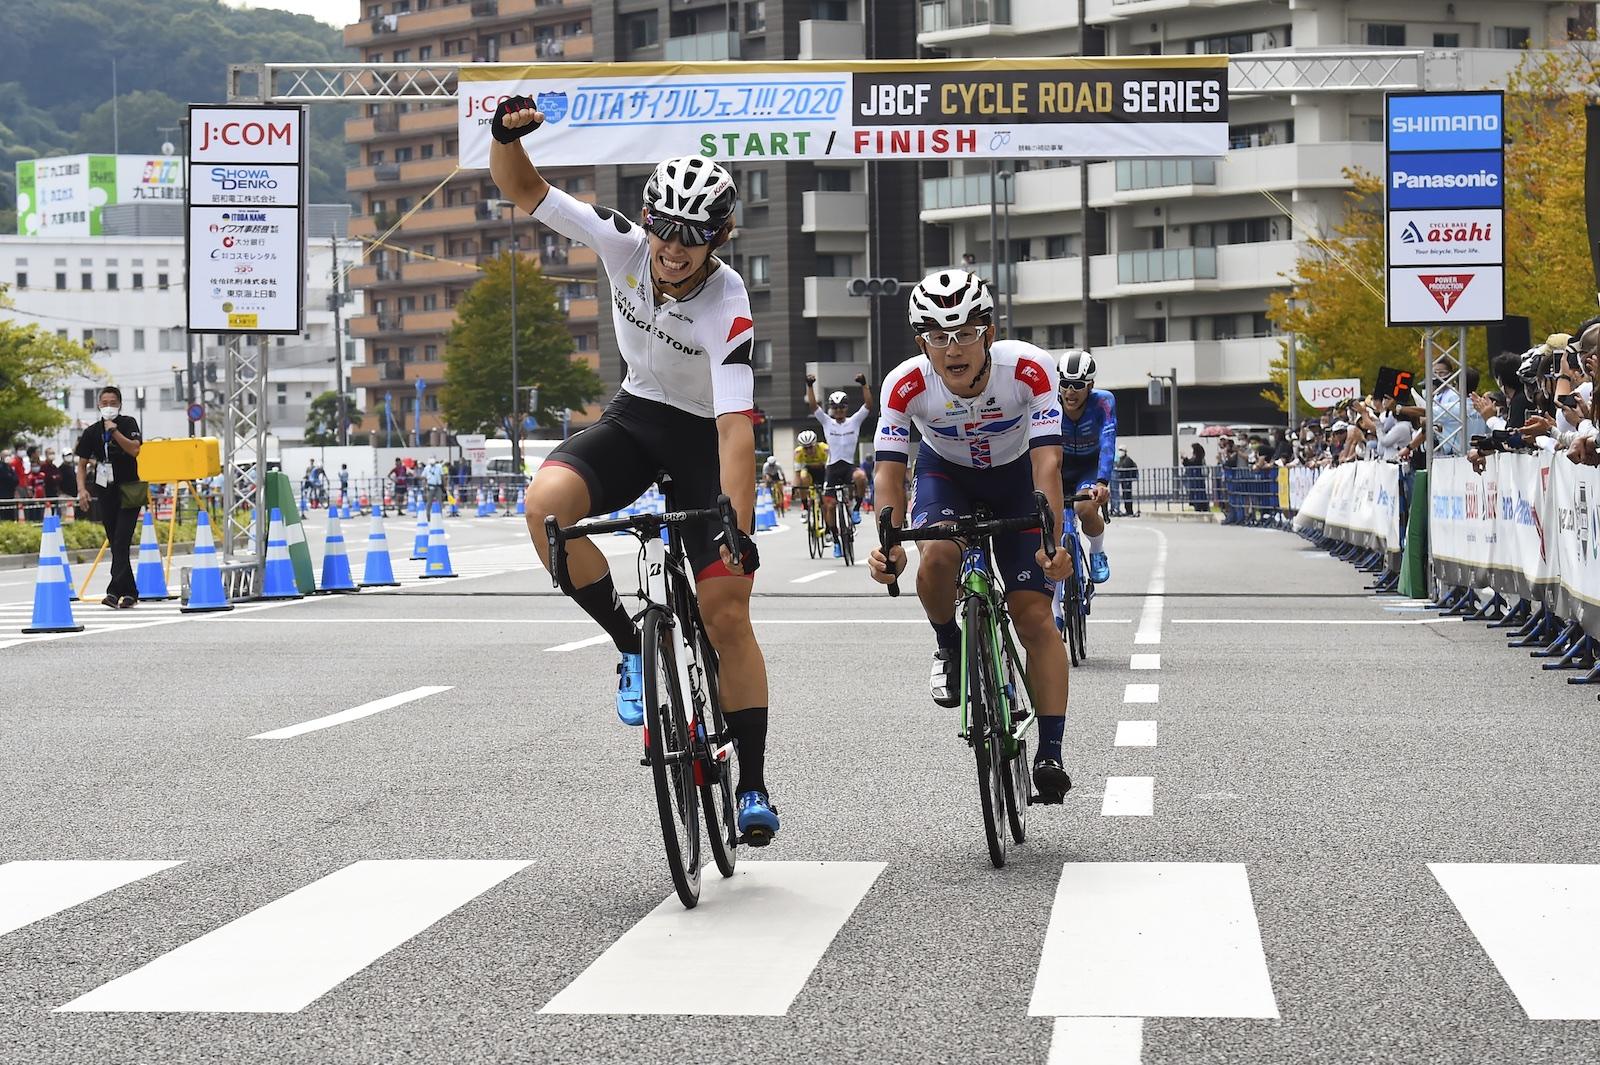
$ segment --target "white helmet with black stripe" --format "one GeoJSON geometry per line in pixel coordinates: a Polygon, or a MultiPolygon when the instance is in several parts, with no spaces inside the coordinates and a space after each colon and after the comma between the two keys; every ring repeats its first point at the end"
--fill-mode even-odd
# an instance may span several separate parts
{"type": "Polygon", "coordinates": [[[817,434],[813,431],[809,430],[804,430],[798,434],[796,440],[797,446],[804,448],[808,448],[817,444],[818,440],[817,434]]]}
{"type": "Polygon", "coordinates": [[[1083,383],[1092,385],[1096,375],[1096,364],[1089,352],[1081,349],[1068,349],[1061,357],[1058,363],[1059,373],[1059,381],[1062,386],[1083,383]]]}
{"type": "Polygon", "coordinates": [[[910,295],[908,313],[910,324],[918,332],[934,329],[951,329],[993,315],[994,299],[987,283],[975,274],[959,269],[946,269],[930,275],[916,285],[910,295]]]}
{"type": "Polygon", "coordinates": [[[828,407],[842,407],[848,405],[848,395],[843,391],[834,391],[828,397],[828,407]]]}
{"type": "Polygon", "coordinates": [[[715,162],[694,155],[666,159],[657,165],[643,189],[643,206],[646,211],[673,221],[690,224],[698,229],[713,231],[721,228],[733,214],[737,198],[735,182],[727,170],[715,162]]]}

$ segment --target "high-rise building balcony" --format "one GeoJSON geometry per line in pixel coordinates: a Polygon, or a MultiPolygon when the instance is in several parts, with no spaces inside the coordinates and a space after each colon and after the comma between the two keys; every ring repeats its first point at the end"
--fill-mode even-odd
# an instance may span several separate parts
{"type": "Polygon", "coordinates": [[[1169,374],[1176,367],[1180,387],[1199,383],[1209,385],[1248,384],[1267,381],[1271,364],[1282,352],[1281,338],[1269,336],[1223,340],[1190,340],[1149,343],[1119,344],[1102,350],[1096,349],[1097,387],[1108,389],[1143,388],[1148,384],[1150,373],[1169,374]]]}
{"type": "Polygon", "coordinates": [[[664,57],[668,62],[694,62],[739,59],[741,54],[738,34],[719,31],[678,37],[670,37],[665,40],[664,57]]]}
{"type": "Polygon", "coordinates": [[[800,22],[800,41],[798,59],[803,60],[857,59],[865,57],[865,35],[864,24],[859,21],[840,21],[820,19],[807,19],[800,22]]]}
{"type": "Polygon", "coordinates": [[[866,192],[834,192],[813,190],[802,193],[802,231],[807,233],[826,232],[864,233],[868,230],[866,192]]]}

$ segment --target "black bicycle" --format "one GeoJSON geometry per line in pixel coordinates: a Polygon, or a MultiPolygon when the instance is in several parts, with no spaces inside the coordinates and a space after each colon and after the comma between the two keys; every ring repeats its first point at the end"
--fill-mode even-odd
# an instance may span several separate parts
{"type": "Polygon", "coordinates": [[[586,520],[563,530],[552,516],[545,525],[552,575],[558,586],[566,568],[565,541],[621,531],[639,539],[640,590],[636,595],[645,605],[635,617],[642,634],[645,754],[640,764],[651,768],[669,870],[680,902],[688,909],[698,905],[700,886],[700,818],[702,808],[712,857],[721,876],[732,877],[737,859],[737,809],[733,789],[733,745],[727,730],[718,689],[718,660],[701,618],[683,540],[682,530],[700,523],[719,524],[728,543],[737,544],[735,513],[727,495],[718,496],[718,507],[677,512],[670,478],[663,473],[657,476],[667,512],[616,519],[586,520]]]}
{"type": "Polygon", "coordinates": [[[833,537],[840,550],[845,565],[849,567],[855,564],[855,540],[852,501],[852,487],[847,484],[830,486],[832,495],[828,496],[825,489],[825,496],[832,499],[832,511],[835,521],[833,537]]]}
{"type": "MultiPolygon", "coordinates": [[[[884,508],[879,515],[879,536],[885,558],[897,543],[927,541],[957,541],[963,546],[957,613],[962,629],[962,738],[970,745],[975,757],[986,840],[993,866],[1005,865],[1007,848],[1006,827],[1015,843],[1024,843],[1026,810],[1032,799],[1026,732],[1035,720],[1034,702],[993,561],[992,537],[999,534],[1039,529],[1045,556],[1053,558],[1057,549],[1053,517],[1044,493],[1034,492],[1035,513],[1020,518],[992,518],[981,505],[973,515],[959,517],[950,522],[917,529],[897,529],[892,524],[892,508],[884,508]]],[[[899,596],[897,580],[887,585],[890,596],[899,596]]]]}

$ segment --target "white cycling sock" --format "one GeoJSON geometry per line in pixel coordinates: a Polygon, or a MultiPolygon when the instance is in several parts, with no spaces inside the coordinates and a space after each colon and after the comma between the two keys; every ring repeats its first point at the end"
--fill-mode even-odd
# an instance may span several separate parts
{"type": "Polygon", "coordinates": [[[1103,531],[1102,534],[1087,536],[1088,546],[1088,550],[1090,554],[1103,552],[1104,546],[1105,535],[1103,531]]]}

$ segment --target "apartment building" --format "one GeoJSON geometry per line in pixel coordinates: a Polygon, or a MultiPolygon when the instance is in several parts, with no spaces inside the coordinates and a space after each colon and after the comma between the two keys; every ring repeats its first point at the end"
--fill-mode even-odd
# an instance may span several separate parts
{"type": "MultiPolygon", "coordinates": [[[[1082,216],[1079,167],[1022,163],[991,184],[989,164],[952,165],[946,175],[923,179],[920,203],[931,263],[973,254],[1010,294],[1010,333],[1054,350],[1089,345],[1097,356],[1101,386],[1116,389],[1125,433],[1165,433],[1170,412],[1145,404],[1147,374],[1178,371],[1184,419],[1275,420],[1281,416],[1260,396],[1281,345],[1265,315],[1267,293],[1284,288],[1310,233],[1329,234],[1344,210],[1345,167],[1381,172],[1383,98],[1378,91],[1268,92],[1235,95],[1230,106],[1230,151],[1221,159],[1089,163],[1087,240],[1082,216]],[[990,242],[991,197],[1011,238],[990,242]],[[1082,255],[1090,257],[1088,314],[1083,310],[1082,255]]],[[[1313,53],[1375,48],[1422,51],[1430,85],[1440,88],[1490,88],[1500,84],[1528,48],[1553,47],[1594,27],[1594,4],[1478,0],[1400,5],[1364,0],[1204,2],[1200,0],[1086,0],[1088,54],[1313,53]]],[[[920,0],[917,40],[924,54],[969,57],[1077,54],[1077,5],[1069,0],[920,0]]]]}
{"type": "MultiPolygon", "coordinates": [[[[918,277],[916,163],[821,164],[759,161],[730,163],[742,193],[736,238],[723,254],[747,279],[757,326],[757,403],[768,416],[781,449],[806,415],[803,378],[809,363],[869,364],[869,327],[891,364],[911,343],[899,305],[848,297],[844,281],[854,275],[918,277]]],[[[363,21],[346,27],[345,41],[364,62],[660,61],[902,57],[915,53],[915,5],[834,0],[371,0],[363,21]]],[[[455,303],[477,277],[476,262],[507,247],[511,222],[487,171],[454,172],[458,149],[454,106],[384,102],[366,105],[366,114],[349,121],[346,134],[362,148],[361,165],[348,172],[348,187],[362,198],[351,235],[372,238],[421,205],[351,278],[368,296],[369,313],[351,323],[355,334],[368,342],[370,358],[354,381],[368,392],[367,411],[381,411],[385,393],[407,410],[418,378],[426,382],[422,428],[443,443],[436,384],[444,381],[442,360],[455,303]]],[[[519,246],[560,283],[576,356],[590,362],[610,388],[623,376],[608,308],[610,296],[592,252],[523,217],[516,224],[519,246]]],[[[636,210],[649,166],[550,169],[545,176],[581,199],[636,210]]]]}

